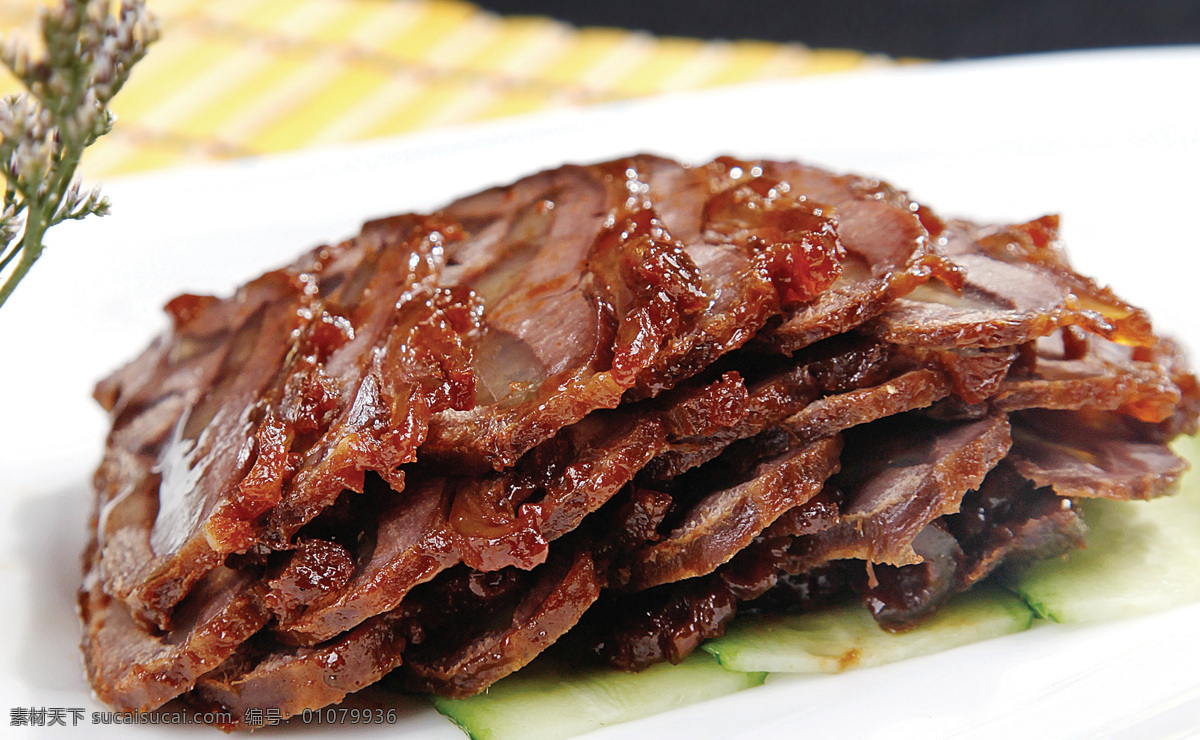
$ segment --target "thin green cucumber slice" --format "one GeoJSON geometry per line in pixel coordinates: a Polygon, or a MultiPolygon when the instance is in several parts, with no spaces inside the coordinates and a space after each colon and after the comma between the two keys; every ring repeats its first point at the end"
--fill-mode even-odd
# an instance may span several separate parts
{"type": "Polygon", "coordinates": [[[765,673],[745,673],[726,670],[707,654],[697,651],[678,665],[658,664],[638,673],[599,668],[571,670],[542,659],[497,683],[484,693],[464,699],[432,698],[434,706],[476,740],[552,740],[573,736],[605,726],[641,718],[762,684],[765,679],[765,673]]]}
{"type": "Polygon", "coordinates": [[[1029,629],[1034,615],[1020,599],[998,588],[982,586],[969,593],[955,597],[930,618],[914,628],[900,633],[892,633],[882,629],[863,606],[854,604],[814,613],[747,619],[733,623],[725,636],[707,642],[701,647],[716,657],[721,665],[731,670],[797,673],[836,673],[852,668],[874,666],[949,649],[958,646],[1029,629]]]}
{"type": "Polygon", "coordinates": [[[1089,528],[1086,548],[1072,552],[1063,558],[1036,563],[1023,570],[1005,573],[1005,582],[1022,596],[1039,615],[1060,622],[1083,622],[1123,618],[1167,609],[1181,604],[1200,601],[1200,444],[1195,438],[1179,438],[1171,446],[1193,466],[1181,479],[1178,495],[1147,501],[1090,500],[1081,502],[1082,515],[1089,528]]]}

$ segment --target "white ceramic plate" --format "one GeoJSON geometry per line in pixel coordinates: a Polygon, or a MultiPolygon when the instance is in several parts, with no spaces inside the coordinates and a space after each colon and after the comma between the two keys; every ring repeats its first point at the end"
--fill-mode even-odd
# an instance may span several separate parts
{"type": "MultiPolygon", "coordinates": [[[[220,293],[322,241],[351,235],[365,218],[399,211],[428,209],[459,195],[567,161],[589,161],[644,150],[696,161],[719,153],[803,159],[836,169],[880,175],[946,214],[1011,221],[1059,211],[1075,263],[1149,309],[1160,327],[1200,349],[1200,330],[1192,319],[1197,296],[1200,48],[1040,56],[905,68],[723,90],[536,117],[409,138],[203,168],[169,171],[109,183],[115,215],[61,229],[41,262],[0,315],[0,698],[0,708],[55,707],[100,710],[81,675],[73,600],[90,494],[88,477],[101,452],[106,419],[88,395],[95,380],[140,350],[166,324],[159,306],[182,291],[220,293]]],[[[1200,726],[1200,606],[1135,620],[1088,627],[1052,626],[918,660],[830,677],[771,680],[761,688],[596,733],[594,737],[1016,737],[1177,737],[1200,726]]],[[[422,705],[405,706],[401,726],[338,727],[339,734],[459,739],[458,731],[422,705]]],[[[208,729],[90,726],[94,736],[145,737],[208,729]]],[[[79,729],[31,728],[36,737],[79,729]]],[[[17,734],[9,716],[0,717],[2,730],[17,734]]],[[[328,728],[292,728],[286,732],[332,732],[328,728]]]]}

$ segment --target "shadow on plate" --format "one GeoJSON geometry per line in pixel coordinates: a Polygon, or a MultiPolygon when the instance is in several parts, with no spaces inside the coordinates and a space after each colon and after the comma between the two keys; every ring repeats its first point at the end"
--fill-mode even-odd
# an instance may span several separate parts
{"type": "Polygon", "coordinates": [[[80,629],[76,609],[76,592],[81,580],[80,559],[86,540],[86,529],[92,498],[91,485],[86,481],[80,481],[52,494],[29,498],[19,505],[15,517],[20,542],[17,549],[20,567],[29,574],[25,603],[31,605],[26,634],[22,642],[16,667],[21,679],[31,687],[51,691],[70,691],[90,693],[85,681],[79,646],[80,629]]]}

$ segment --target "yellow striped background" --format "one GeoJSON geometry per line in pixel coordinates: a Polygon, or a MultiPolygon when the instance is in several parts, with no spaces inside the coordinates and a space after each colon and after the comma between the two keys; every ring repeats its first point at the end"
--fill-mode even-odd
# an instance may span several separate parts
{"type": "MultiPolygon", "coordinates": [[[[701,41],[604,28],[579,28],[541,17],[502,17],[457,0],[148,0],[148,6],[162,21],[163,35],[113,104],[119,125],[84,156],[83,173],[93,176],[401,134],[427,128],[663,92],[849,70],[889,61],[855,52],[748,41],[701,41]]],[[[35,8],[43,0],[0,0],[0,31],[32,33],[35,8]]],[[[16,92],[18,85],[6,72],[0,72],[0,93],[16,92]]]]}

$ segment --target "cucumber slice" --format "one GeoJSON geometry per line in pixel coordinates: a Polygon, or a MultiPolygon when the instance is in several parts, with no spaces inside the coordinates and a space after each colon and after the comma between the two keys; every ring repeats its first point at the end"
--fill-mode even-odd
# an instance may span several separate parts
{"type": "Polygon", "coordinates": [[[1171,447],[1193,465],[1182,478],[1178,495],[1149,501],[1088,500],[1081,503],[1084,520],[1090,528],[1086,547],[1060,559],[1036,563],[1024,570],[1005,573],[1005,580],[1039,615],[1060,622],[1082,622],[1122,618],[1161,610],[1200,599],[1200,443],[1194,438],[1178,438],[1171,447]]]}
{"type": "Polygon", "coordinates": [[[766,674],[733,672],[720,667],[709,655],[697,651],[678,665],[659,664],[637,674],[609,669],[571,670],[544,660],[537,661],[521,671],[494,684],[487,692],[464,699],[432,698],[434,706],[476,740],[551,740],[573,736],[609,725],[644,717],[762,684],[766,674]]]}
{"type": "Polygon", "coordinates": [[[984,586],[953,599],[928,620],[913,629],[900,633],[891,633],[880,628],[865,608],[858,604],[807,614],[735,621],[725,636],[705,643],[702,648],[717,657],[720,664],[730,670],[799,673],[836,673],[852,668],[873,666],[941,651],[962,645],[1027,629],[1032,625],[1033,614],[1020,599],[997,588],[984,586]]]}

